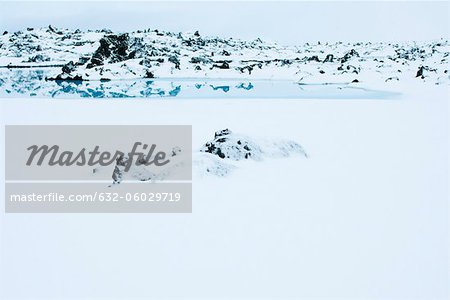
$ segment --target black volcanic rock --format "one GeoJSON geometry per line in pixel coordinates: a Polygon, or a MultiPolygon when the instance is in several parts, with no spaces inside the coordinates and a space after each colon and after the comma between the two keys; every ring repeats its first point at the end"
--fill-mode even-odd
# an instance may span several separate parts
{"type": "Polygon", "coordinates": [[[150,70],[146,70],[145,78],[151,79],[156,77],[154,75],[150,70]]]}
{"type": "Polygon", "coordinates": [[[420,66],[416,74],[416,78],[419,77],[424,77],[424,72],[425,68],[422,66],[420,66]]]}
{"type": "MultiPolygon", "coordinates": [[[[200,152],[207,154],[202,156],[202,160],[215,162],[215,166],[225,166],[228,168],[234,165],[223,165],[233,161],[244,161],[246,160],[261,161],[266,157],[272,158],[279,157],[286,157],[299,154],[308,157],[306,153],[300,145],[294,141],[284,140],[256,140],[248,136],[237,134],[232,132],[228,129],[224,129],[216,132],[213,140],[206,143],[200,148],[200,152]]],[[[205,166],[207,172],[212,172],[222,176],[228,172],[217,171],[218,168],[209,164],[205,166]]]]}
{"type": "Polygon", "coordinates": [[[77,65],[83,65],[89,61],[91,59],[88,57],[80,57],[77,63],[77,65]]]}
{"type": "Polygon", "coordinates": [[[203,152],[210,153],[217,156],[222,159],[240,160],[252,158],[256,158],[260,155],[261,151],[260,147],[245,137],[233,134],[229,129],[225,129],[216,132],[214,136],[214,140],[206,143],[200,151],[203,152]]]}
{"type": "Polygon", "coordinates": [[[318,56],[315,55],[310,57],[307,59],[308,62],[313,61],[320,62],[320,58],[319,60],[318,56]]]}
{"type": "Polygon", "coordinates": [[[215,68],[224,69],[228,69],[230,68],[228,62],[224,61],[220,64],[214,64],[211,69],[215,68]]]}
{"type": "Polygon", "coordinates": [[[56,77],[52,77],[46,78],[46,80],[51,81],[83,81],[84,79],[79,75],[72,76],[68,74],[64,73],[60,74],[59,73],[56,77]]]}
{"type": "Polygon", "coordinates": [[[42,54],[38,54],[33,56],[28,59],[28,62],[39,62],[50,61],[50,58],[46,57],[45,58],[42,54]]]}
{"type": "Polygon", "coordinates": [[[75,63],[74,65],[73,61],[68,62],[70,63],[65,64],[62,68],[62,72],[68,74],[69,74],[75,70],[76,68],[75,63]]]}
{"type": "Polygon", "coordinates": [[[212,60],[210,58],[206,57],[193,57],[190,59],[190,63],[194,63],[195,64],[200,63],[207,64],[212,62],[212,60]]]}
{"type": "Polygon", "coordinates": [[[352,49],[344,55],[341,59],[341,63],[344,63],[348,61],[352,58],[354,57],[358,57],[360,56],[358,52],[356,50],[352,49]]]}
{"type": "Polygon", "coordinates": [[[60,35],[61,35],[64,33],[60,31],[50,25],[48,26],[48,30],[46,31],[50,32],[60,35]]]}
{"type": "Polygon", "coordinates": [[[127,161],[129,160],[122,155],[116,159],[116,165],[113,172],[112,177],[114,184],[120,184],[123,179],[124,173],[124,169],[127,163],[127,161]]]}
{"type": "Polygon", "coordinates": [[[174,64],[175,64],[175,68],[178,69],[180,69],[180,62],[177,56],[173,55],[169,57],[168,60],[170,62],[174,64]]]}
{"type": "Polygon", "coordinates": [[[105,35],[100,41],[100,45],[98,49],[93,54],[90,62],[87,66],[87,68],[91,68],[96,66],[103,65],[106,61],[110,63],[114,63],[123,61],[128,59],[128,49],[129,35],[126,33],[119,35],[105,35]]]}
{"type": "Polygon", "coordinates": [[[242,73],[244,73],[245,71],[249,71],[248,72],[250,76],[254,68],[254,65],[249,65],[247,66],[241,67],[237,67],[238,70],[242,73]]]}
{"type": "Polygon", "coordinates": [[[332,62],[334,61],[334,57],[333,54],[328,54],[324,60],[323,62],[325,63],[326,62],[332,62]]]}
{"type": "Polygon", "coordinates": [[[232,131],[227,128],[228,129],[225,129],[218,131],[215,132],[214,138],[217,138],[223,136],[228,135],[232,133],[232,131]]]}
{"type": "Polygon", "coordinates": [[[48,27],[48,31],[55,33],[56,33],[56,31],[50,24],[48,27]]]}
{"type": "Polygon", "coordinates": [[[398,81],[401,80],[397,77],[390,77],[386,79],[385,82],[393,81],[396,80],[394,81],[398,81]]]}

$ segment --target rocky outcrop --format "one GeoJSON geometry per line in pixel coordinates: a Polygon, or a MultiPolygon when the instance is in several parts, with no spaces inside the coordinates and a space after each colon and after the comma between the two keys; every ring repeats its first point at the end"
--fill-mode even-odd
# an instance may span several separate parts
{"type": "Polygon", "coordinates": [[[313,55],[315,56],[312,56],[308,58],[307,59],[308,62],[320,62],[320,60],[318,56],[317,55],[313,55]]]}
{"type": "Polygon", "coordinates": [[[422,78],[424,77],[424,73],[425,69],[423,66],[420,66],[416,74],[416,77],[422,77],[422,78]]]}
{"type": "Polygon", "coordinates": [[[50,61],[50,58],[45,56],[41,54],[36,54],[38,55],[35,55],[29,58],[28,61],[29,62],[39,63],[40,62],[50,61]]]}
{"type": "Polygon", "coordinates": [[[174,64],[176,69],[180,69],[180,61],[177,56],[173,55],[169,57],[168,60],[170,62],[174,64]]]}
{"type": "Polygon", "coordinates": [[[248,141],[237,139],[237,141],[235,137],[229,129],[224,129],[215,133],[214,140],[205,144],[201,151],[213,154],[223,159],[227,158],[235,160],[247,159],[252,156],[252,148],[256,151],[260,152],[260,149],[257,149],[257,146],[250,143],[248,141]]]}
{"type": "Polygon", "coordinates": [[[251,138],[247,136],[236,134],[227,128],[216,132],[212,141],[206,143],[200,150],[201,152],[210,153],[222,159],[227,159],[237,161],[251,159],[260,161],[265,157],[283,157],[288,156],[294,153],[300,153],[306,156],[306,154],[301,146],[295,142],[286,140],[259,140],[251,138]]]}
{"type": "Polygon", "coordinates": [[[341,63],[344,63],[350,60],[354,57],[358,57],[360,56],[358,52],[356,50],[352,49],[349,52],[345,53],[345,54],[340,60],[341,63]]]}
{"type": "Polygon", "coordinates": [[[114,63],[123,61],[129,58],[128,48],[129,36],[127,33],[119,35],[107,35],[100,40],[100,45],[94,53],[87,67],[87,68],[91,68],[102,65],[107,62],[108,63],[114,63]]]}
{"type": "Polygon", "coordinates": [[[323,62],[325,63],[326,62],[332,62],[334,61],[334,57],[333,54],[328,54],[324,60],[323,62]]]}
{"type": "Polygon", "coordinates": [[[116,164],[114,168],[113,175],[112,173],[113,184],[119,184],[125,179],[129,179],[143,181],[148,181],[156,178],[156,174],[150,171],[145,165],[145,161],[140,161],[139,164],[132,164],[128,171],[126,171],[126,168],[129,163],[129,157],[123,155],[116,158],[116,164]]]}
{"type": "Polygon", "coordinates": [[[214,65],[210,68],[212,69],[216,68],[221,69],[230,69],[229,62],[225,61],[220,61],[222,62],[218,62],[218,64],[212,64],[214,65]]]}
{"type": "Polygon", "coordinates": [[[438,84],[449,84],[450,78],[446,72],[450,57],[450,42],[444,39],[430,42],[374,43],[307,43],[295,46],[282,46],[275,43],[267,43],[259,39],[249,41],[202,36],[198,32],[188,33],[177,33],[147,29],[126,33],[113,33],[110,29],[84,31],[79,29],[63,29],[50,26],[45,28],[26,28],[22,31],[0,34],[0,46],[1,68],[26,68],[45,67],[52,72],[45,71],[50,80],[133,80],[143,78],[173,77],[174,78],[198,77],[209,78],[284,79],[305,83],[348,83],[356,78],[365,84],[392,82],[386,78],[397,78],[401,82],[415,77],[423,83],[438,84]],[[57,75],[61,67],[61,73],[57,75]]]}
{"type": "Polygon", "coordinates": [[[75,70],[76,68],[75,64],[71,61],[69,63],[65,64],[62,68],[62,72],[68,74],[69,74],[75,70]]]}

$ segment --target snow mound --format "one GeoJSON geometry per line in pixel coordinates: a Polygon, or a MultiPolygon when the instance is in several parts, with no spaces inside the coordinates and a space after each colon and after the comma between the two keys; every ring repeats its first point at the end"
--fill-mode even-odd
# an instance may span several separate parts
{"type": "Polygon", "coordinates": [[[238,168],[241,161],[262,161],[266,158],[285,158],[294,155],[299,155],[308,157],[302,146],[293,141],[281,139],[258,139],[235,133],[228,129],[224,129],[216,132],[212,141],[206,143],[200,150],[193,153],[185,153],[178,147],[174,147],[171,152],[171,163],[165,167],[155,167],[152,165],[146,165],[145,161],[141,161],[137,164],[133,163],[129,166],[129,157],[125,155],[118,158],[114,166],[100,167],[93,169],[93,175],[105,177],[105,174],[111,174],[112,184],[119,184],[123,181],[145,181],[152,182],[172,179],[177,177],[177,173],[186,168],[192,161],[192,169],[195,174],[201,177],[208,176],[224,177],[229,175],[238,168]],[[129,169],[126,170],[127,165],[129,169]]]}
{"type": "Polygon", "coordinates": [[[259,161],[266,157],[269,158],[273,158],[288,157],[293,154],[299,154],[308,157],[301,145],[293,141],[280,139],[278,140],[254,139],[247,136],[234,133],[228,129],[224,129],[216,132],[212,141],[206,143],[200,150],[201,152],[210,153],[222,159],[227,159],[237,161],[248,159],[259,161]]]}
{"type": "Polygon", "coordinates": [[[233,171],[238,168],[236,166],[228,163],[216,156],[211,155],[208,153],[196,153],[193,158],[193,169],[200,177],[211,176],[224,177],[229,175],[233,171]]]}
{"type": "Polygon", "coordinates": [[[119,184],[123,181],[151,181],[172,180],[177,177],[178,174],[187,168],[191,162],[191,153],[185,153],[178,147],[174,147],[171,152],[170,157],[171,163],[164,167],[160,166],[156,167],[152,164],[146,164],[146,160],[141,160],[137,163],[132,160],[131,163],[128,155],[118,157],[114,165],[102,167],[98,167],[92,170],[95,177],[105,177],[105,174],[111,174],[112,184],[119,184]]]}

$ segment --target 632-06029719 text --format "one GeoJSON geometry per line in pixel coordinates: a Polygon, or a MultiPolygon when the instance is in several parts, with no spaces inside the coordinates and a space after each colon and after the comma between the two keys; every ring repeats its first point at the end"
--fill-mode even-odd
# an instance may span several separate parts
{"type": "Polygon", "coordinates": [[[13,194],[9,196],[11,202],[98,202],[120,202],[124,201],[129,202],[133,201],[150,202],[177,202],[182,200],[182,194],[178,192],[174,193],[169,192],[153,193],[137,193],[99,192],[101,193],[96,192],[92,194],[72,194],[66,195],[58,193],[38,194],[34,193],[28,194],[13,194]]]}

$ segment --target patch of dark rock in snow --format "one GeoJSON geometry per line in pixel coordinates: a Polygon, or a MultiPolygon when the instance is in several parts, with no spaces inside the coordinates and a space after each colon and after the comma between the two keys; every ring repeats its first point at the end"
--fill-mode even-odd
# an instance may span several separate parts
{"type": "Polygon", "coordinates": [[[105,28],[100,31],[100,32],[110,34],[114,33],[112,31],[112,30],[105,28]]]}
{"type": "Polygon", "coordinates": [[[46,77],[45,79],[49,81],[82,81],[84,80],[82,76],[80,75],[75,75],[73,76],[69,74],[65,73],[61,73],[54,77],[46,77]]]}
{"type": "Polygon", "coordinates": [[[89,64],[88,63],[87,68],[91,68],[102,65],[106,62],[110,63],[114,63],[123,61],[129,58],[128,55],[128,47],[129,35],[126,33],[119,35],[110,34],[112,35],[106,35],[99,41],[100,45],[97,50],[93,54],[89,64]]]}
{"type": "MultiPolygon", "coordinates": [[[[136,163],[133,161],[129,161],[130,158],[126,155],[122,155],[117,158],[112,175],[113,184],[119,184],[124,180],[132,180],[145,181],[162,180],[172,178],[181,169],[186,167],[186,164],[190,164],[191,158],[191,154],[187,155],[183,155],[185,154],[180,147],[173,147],[170,153],[171,164],[166,167],[157,167],[146,165],[146,162],[143,158],[136,163]],[[126,166],[131,163],[129,170],[125,172],[126,166]]],[[[98,169],[94,169],[94,173],[101,171],[98,169]]]]}
{"type": "Polygon", "coordinates": [[[426,77],[425,72],[432,72],[436,73],[437,70],[429,67],[427,66],[420,66],[418,69],[418,70],[415,77],[421,77],[419,78],[424,79],[426,77]]]}
{"type": "Polygon", "coordinates": [[[191,57],[190,62],[191,63],[196,64],[200,63],[205,64],[209,64],[213,62],[212,59],[211,59],[207,57],[191,57]]]}
{"type": "Polygon", "coordinates": [[[77,65],[83,65],[87,63],[90,59],[89,57],[80,57],[77,63],[77,65]]]}
{"type": "Polygon", "coordinates": [[[424,72],[425,68],[422,66],[420,66],[416,74],[416,77],[422,77],[423,80],[424,77],[424,72]]]}
{"type": "Polygon", "coordinates": [[[358,52],[356,50],[352,49],[344,55],[340,60],[341,63],[344,63],[348,61],[354,57],[358,57],[360,56],[358,52]]]}
{"type": "Polygon", "coordinates": [[[214,64],[211,68],[211,69],[215,68],[224,69],[228,69],[230,68],[228,62],[225,61],[220,64],[214,64]]]}
{"type": "Polygon", "coordinates": [[[318,56],[316,55],[310,57],[306,60],[309,62],[313,61],[318,62],[320,62],[320,60],[318,56]]]}
{"type": "Polygon", "coordinates": [[[325,63],[326,62],[332,62],[334,61],[334,57],[333,54],[328,54],[324,60],[323,62],[325,63]]]}
{"type": "Polygon", "coordinates": [[[48,31],[54,33],[57,31],[50,25],[48,27],[48,31]]]}
{"type": "Polygon", "coordinates": [[[68,62],[70,63],[65,64],[62,68],[62,72],[68,74],[69,74],[75,70],[76,68],[74,63],[73,62],[73,61],[68,62]]]}
{"type": "Polygon", "coordinates": [[[246,70],[250,76],[253,70],[253,66],[248,65],[250,66],[238,67],[236,68],[242,73],[244,73],[246,70]]]}
{"type": "Polygon", "coordinates": [[[397,77],[390,77],[386,79],[385,82],[394,81],[399,81],[399,78],[397,77]]]}
{"type": "Polygon", "coordinates": [[[177,56],[173,55],[169,57],[168,60],[170,62],[174,64],[175,64],[175,68],[178,69],[180,69],[180,61],[177,56]]]}
{"type": "Polygon", "coordinates": [[[50,61],[50,58],[49,57],[45,57],[45,56],[41,54],[39,54],[29,57],[28,62],[41,62],[50,61]]]}
{"type": "Polygon", "coordinates": [[[237,161],[248,159],[261,160],[265,157],[287,157],[294,153],[301,154],[306,156],[306,153],[298,143],[286,140],[276,140],[272,141],[268,140],[261,140],[253,139],[247,136],[235,134],[228,129],[224,129],[216,132],[212,141],[208,142],[199,151],[212,154],[222,159],[227,159],[237,161]]]}
{"type": "Polygon", "coordinates": [[[151,79],[155,78],[154,74],[150,70],[146,70],[145,78],[150,79],[151,79]]]}
{"type": "Polygon", "coordinates": [[[160,179],[161,176],[149,170],[149,168],[145,165],[145,161],[140,161],[141,165],[136,165],[133,161],[128,171],[124,171],[128,163],[129,165],[129,157],[123,155],[117,158],[115,167],[112,175],[113,183],[116,184],[122,183],[121,182],[126,179],[130,180],[148,181],[156,179],[160,179]]]}

